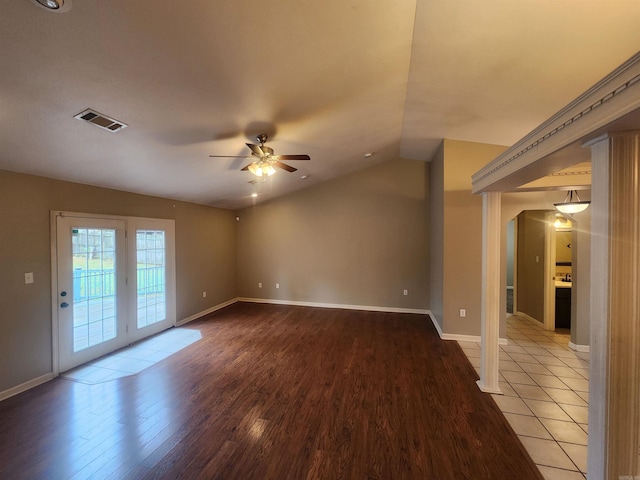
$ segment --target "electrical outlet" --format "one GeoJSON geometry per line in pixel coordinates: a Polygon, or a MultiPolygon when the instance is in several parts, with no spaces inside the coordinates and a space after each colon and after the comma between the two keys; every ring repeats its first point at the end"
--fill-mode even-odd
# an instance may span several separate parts
{"type": "Polygon", "coordinates": [[[33,272],[29,272],[24,274],[25,284],[30,284],[34,283],[33,272]]]}
{"type": "Polygon", "coordinates": [[[466,309],[460,309],[459,313],[460,317],[466,317],[466,309]]]}
{"type": "Polygon", "coordinates": [[[206,298],[207,294],[207,292],[205,291],[202,292],[202,297],[205,298],[206,298]]]}
{"type": "Polygon", "coordinates": [[[276,283],[275,285],[276,289],[279,289],[279,283],[276,283]]]}
{"type": "Polygon", "coordinates": [[[262,284],[260,281],[258,284],[258,288],[262,288],[262,284]]]}
{"type": "Polygon", "coordinates": [[[409,295],[408,294],[408,290],[406,289],[404,289],[403,294],[405,296],[409,295]]]}

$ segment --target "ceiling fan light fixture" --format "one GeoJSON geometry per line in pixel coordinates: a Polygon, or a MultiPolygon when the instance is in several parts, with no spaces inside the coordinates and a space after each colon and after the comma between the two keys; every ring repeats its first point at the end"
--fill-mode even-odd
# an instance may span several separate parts
{"type": "Polygon", "coordinates": [[[258,177],[262,177],[269,176],[273,175],[276,171],[268,162],[261,161],[252,163],[248,166],[248,170],[253,174],[258,177]]]}
{"type": "Polygon", "coordinates": [[[573,214],[581,212],[587,209],[591,202],[589,201],[581,201],[581,200],[576,189],[568,191],[564,201],[560,203],[555,203],[554,205],[557,210],[562,213],[567,214],[573,214]]]}

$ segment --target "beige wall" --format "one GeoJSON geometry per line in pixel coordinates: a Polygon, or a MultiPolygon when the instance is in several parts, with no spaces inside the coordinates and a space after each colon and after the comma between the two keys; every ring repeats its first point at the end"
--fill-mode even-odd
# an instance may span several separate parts
{"type": "Polygon", "coordinates": [[[50,241],[50,210],[62,210],[92,213],[175,219],[176,230],[177,320],[183,319],[235,297],[236,289],[236,222],[234,212],[204,206],[14,173],[0,171],[0,259],[0,392],[48,373],[52,370],[51,332],[52,328],[50,241]],[[34,272],[34,284],[24,284],[24,272],[34,272]],[[202,291],[207,291],[207,298],[202,298],[202,291]]]}
{"type": "MultiPolygon", "coordinates": [[[[432,221],[432,238],[440,238],[443,246],[442,256],[443,262],[442,269],[443,287],[442,312],[436,319],[442,327],[444,333],[466,335],[480,335],[481,295],[482,227],[482,197],[471,193],[471,175],[502,153],[506,147],[445,139],[443,143],[443,190],[442,194],[443,216],[442,224],[432,221]],[[460,317],[459,313],[460,309],[466,309],[466,317],[460,317]]],[[[431,205],[439,205],[435,199],[431,205]]]]}
{"type": "Polygon", "coordinates": [[[543,324],[544,318],[544,279],[546,220],[547,211],[543,210],[535,211],[525,211],[518,215],[516,240],[517,244],[517,287],[516,291],[517,299],[517,310],[526,314],[543,324]]]}
{"type": "Polygon", "coordinates": [[[416,309],[429,309],[428,220],[428,163],[409,160],[394,160],[243,210],[239,211],[238,262],[239,296],[244,297],[317,303],[416,309]],[[405,288],[410,295],[402,295],[405,288]]]}

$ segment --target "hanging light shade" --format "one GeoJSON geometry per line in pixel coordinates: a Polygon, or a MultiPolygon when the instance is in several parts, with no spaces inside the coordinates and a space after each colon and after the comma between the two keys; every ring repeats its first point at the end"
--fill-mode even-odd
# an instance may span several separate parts
{"type": "Polygon", "coordinates": [[[577,191],[575,190],[570,190],[567,194],[564,201],[561,203],[555,203],[554,205],[556,209],[562,213],[569,214],[573,214],[581,212],[587,209],[591,202],[589,201],[581,201],[577,191]]]}
{"type": "Polygon", "coordinates": [[[256,176],[261,178],[273,175],[276,171],[270,163],[266,161],[260,160],[249,165],[248,168],[249,171],[256,176]]]}

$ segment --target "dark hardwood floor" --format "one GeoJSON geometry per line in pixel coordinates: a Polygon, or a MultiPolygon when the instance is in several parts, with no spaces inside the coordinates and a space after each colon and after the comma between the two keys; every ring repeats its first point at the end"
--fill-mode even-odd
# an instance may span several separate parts
{"type": "Polygon", "coordinates": [[[186,326],[201,331],[203,340],[136,375],[92,386],[60,378],[0,403],[0,479],[128,478],[281,479],[538,479],[542,478],[490,396],[480,392],[475,382],[478,377],[456,342],[440,340],[427,316],[239,303],[186,326]]]}

